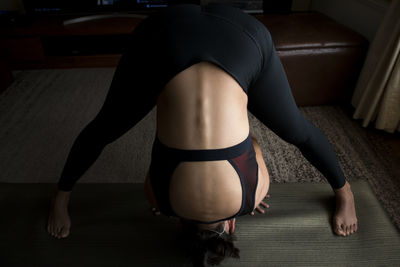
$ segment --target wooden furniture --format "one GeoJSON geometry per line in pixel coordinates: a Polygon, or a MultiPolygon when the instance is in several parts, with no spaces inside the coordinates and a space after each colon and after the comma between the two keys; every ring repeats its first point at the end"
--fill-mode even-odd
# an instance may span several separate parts
{"type": "Polygon", "coordinates": [[[349,103],[368,49],[368,40],[364,37],[345,26],[338,23],[323,14],[312,12],[307,13],[296,13],[280,15],[255,15],[270,31],[278,54],[285,69],[296,103],[300,106],[307,106],[340,103],[349,103]]]}

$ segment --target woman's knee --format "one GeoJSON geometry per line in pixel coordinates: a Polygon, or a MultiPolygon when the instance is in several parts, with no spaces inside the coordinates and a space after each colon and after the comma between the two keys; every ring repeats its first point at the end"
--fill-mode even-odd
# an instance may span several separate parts
{"type": "Polygon", "coordinates": [[[313,126],[307,119],[302,116],[300,116],[295,120],[289,124],[287,122],[286,127],[279,127],[280,131],[276,131],[276,134],[283,140],[289,143],[298,147],[303,145],[306,144],[309,139],[312,138],[313,130],[312,128],[313,126]]]}

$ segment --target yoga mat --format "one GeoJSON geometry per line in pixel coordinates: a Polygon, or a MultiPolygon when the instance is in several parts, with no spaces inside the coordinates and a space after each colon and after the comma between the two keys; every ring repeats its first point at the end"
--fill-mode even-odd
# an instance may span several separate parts
{"type": "MultiPolygon", "coordinates": [[[[143,193],[143,184],[77,184],[72,192],[69,209],[72,222],[71,235],[65,239],[56,239],[46,232],[46,228],[51,197],[55,188],[55,184],[34,184],[0,183],[0,266],[178,266],[192,266],[189,260],[178,247],[177,238],[177,219],[153,215],[143,193]]],[[[237,247],[241,250],[239,259],[226,259],[221,266],[400,266],[400,233],[390,221],[387,215],[374,195],[368,183],[360,180],[351,183],[355,199],[358,219],[358,232],[347,237],[338,236],[333,233],[331,223],[335,202],[334,193],[327,183],[291,183],[271,184],[269,192],[271,196],[267,203],[271,205],[266,214],[238,217],[236,224],[237,247]]]]}

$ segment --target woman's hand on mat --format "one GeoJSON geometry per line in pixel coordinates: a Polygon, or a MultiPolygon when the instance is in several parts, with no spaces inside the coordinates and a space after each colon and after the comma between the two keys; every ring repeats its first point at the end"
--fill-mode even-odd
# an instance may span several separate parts
{"type": "MultiPolygon", "coordinates": [[[[264,206],[264,208],[268,208],[270,207],[269,204],[266,203],[262,200],[258,206],[255,210],[256,210],[260,213],[264,214],[265,212],[263,208],[264,206]]],[[[265,198],[269,198],[270,196],[268,193],[265,197],[265,198]]],[[[250,213],[252,214],[250,215],[255,215],[254,211],[250,213]]]]}
{"type": "Polygon", "coordinates": [[[151,208],[153,209],[151,209],[154,215],[158,216],[159,214],[160,216],[160,212],[157,208],[153,207],[151,208]]]}

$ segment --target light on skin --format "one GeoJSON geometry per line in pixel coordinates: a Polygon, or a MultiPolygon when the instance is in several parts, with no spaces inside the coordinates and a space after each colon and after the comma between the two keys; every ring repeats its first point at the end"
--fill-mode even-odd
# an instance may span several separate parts
{"type": "MultiPolygon", "coordinates": [[[[236,218],[234,218],[232,219],[223,221],[224,225],[224,229],[226,233],[231,234],[233,234],[235,229],[235,224],[236,218]]],[[[218,223],[208,224],[197,224],[198,228],[204,230],[215,230],[221,222],[216,222],[218,223]]]]}

